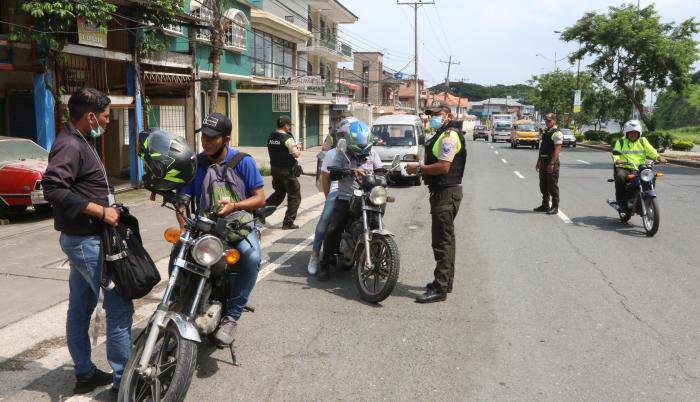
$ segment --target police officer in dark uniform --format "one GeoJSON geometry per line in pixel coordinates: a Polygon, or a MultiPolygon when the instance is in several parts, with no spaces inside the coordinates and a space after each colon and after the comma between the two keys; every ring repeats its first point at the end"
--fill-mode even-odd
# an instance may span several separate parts
{"type": "Polygon", "coordinates": [[[545,212],[549,215],[554,215],[558,214],[559,198],[558,177],[559,179],[559,157],[563,140],[563,134],[559,130],[556,123],[557,118],[555,114],[550,113],[545,116],[546,129],[543,131],[539,151],[539,156],[536,165],[536,170],[539,174],[539,184],[542,195],[542,202],[540,206],[533,209],[536,212],[545,212]]]}
{"type": "Polygon", "coordinates": [[[287,116],[281,116],[277,121],[277,129],[269,137],[267,145],[270,159],[272,179],[272,184],[274,191],[266,200],[266,205],[279,206],[287,195],[287,208],[283,222],[282,229],[287,230],[300,227],[294,223],[301,200],[300,186],[296,170],[298,166],[297,158],[302,154],[300,148],[290,133],[291,129],[291,118],[287,116]]]}
{"type": "Polygon", "coordinates": [[[428,284],[426,292],[415,299],[419,303],[431,303],[445,300],[448,293],[452,292],[455,264],[456,242],[454,230],[454,221],[457,215],[462,198],[462,188],[461,183],[466,164],[467,154],[465,140],[460,129],[451,125],[451,109],[441,104],[425,111],[431,117],[430,125],[435,131],[435,135],[425,143],[425,164],[421,166],[417,164],[407,164],[407,172],[421,175],[429,190],[432,221],[432,245],[436,266],[434,272],[434,281],[428,284]]]}

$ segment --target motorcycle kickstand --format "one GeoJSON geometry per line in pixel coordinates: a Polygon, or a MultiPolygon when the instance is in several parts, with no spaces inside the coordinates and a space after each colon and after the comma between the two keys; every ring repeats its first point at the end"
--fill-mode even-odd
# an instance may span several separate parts
{"type": "Polygon", "coordinates": [[[240,367],[242,365],[237,362],[237,358],[235,352],[234,346],[234,342],[232,342],[229,346],[231,356],[232,360],[232,364],[236,367],[240,367]]]}

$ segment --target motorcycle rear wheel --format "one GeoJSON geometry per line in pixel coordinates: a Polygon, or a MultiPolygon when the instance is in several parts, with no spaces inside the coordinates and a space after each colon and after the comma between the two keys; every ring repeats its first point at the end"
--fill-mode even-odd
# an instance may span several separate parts
{"type": "Polygon", "coordinates": [[[375,234],[370,243],[370,254],[372,261],[372,268],[369,269],[365,267],[365,253],[363,249],[359,254],[359,257],[355,263],[354,272],[356,286],[361,298],[367,302],[376,303],[383,301],[391,294],[397,282],[400,269],[400,261],[398,248],[394,240],[391,236],[375,234]]]}
{"type": "Polygon", "coordinates": [[[117,400],[121,402],[159,401],[176,402],[184,400],[192,378],[196,364],[197,346],[195,342],[181,337],[175,326],[171,323],[164,328],[159,336],[150,364],[157,371],[155,376],[147,378],[136,372],[137,367],[142,354],[147,337],[145,333],[134,348],[125,368],[117,400]]]}
{"type": "Polygon", "coordinates": [[[647,198],[642,201],[645,203],[646,214],[642,218],[644,228],[647,236],[652,237],[657,233],[660,223],[658,205],[656,198],[647,198]]]}

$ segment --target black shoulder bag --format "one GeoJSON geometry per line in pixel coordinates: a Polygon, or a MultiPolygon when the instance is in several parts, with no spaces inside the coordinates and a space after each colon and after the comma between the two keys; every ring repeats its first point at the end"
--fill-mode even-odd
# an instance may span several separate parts
{"type": "Polygon", "coordinates": [[[112,281],[116,292],[123,297],[130,300],[144,297],[160,282],[160,275],[152,259],[143,246],[139,230],[138,220],[130,214],[127,208],[122,206],[118,225],[115,227],[105,224],[102,233],[103,263],[103,284],[112,281]]]}

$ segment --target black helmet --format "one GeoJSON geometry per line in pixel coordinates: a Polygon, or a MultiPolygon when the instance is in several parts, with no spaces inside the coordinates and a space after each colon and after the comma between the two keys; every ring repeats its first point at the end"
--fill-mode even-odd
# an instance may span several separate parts
{"type": "Polygon", "coordinates": [[[193,179],[196,171],[196,159],[195,154],[183,138],[159,129],[140,132],[139,149],[139,157],[144,161],[144,171],[143,182],[146,189],[153,191],[171,190],[187,183],[193,179]]]}

